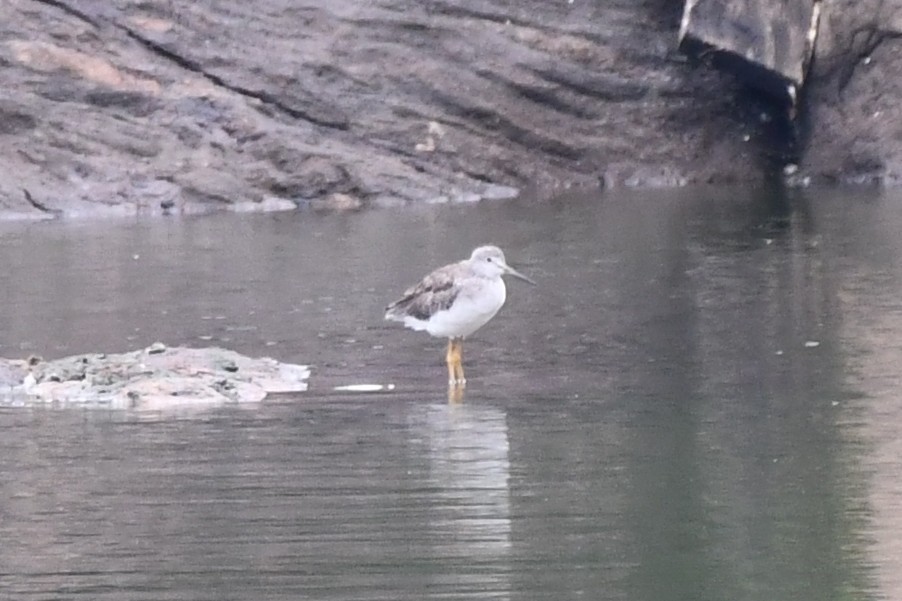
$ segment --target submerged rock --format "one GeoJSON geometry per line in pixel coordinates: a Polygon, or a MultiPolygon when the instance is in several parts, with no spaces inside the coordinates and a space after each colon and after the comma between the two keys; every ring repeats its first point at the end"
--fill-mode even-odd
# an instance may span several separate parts
{"type": "Polygon", "coordinates": [[[268,394],[306,391],[309,366],[282,363],[270,358],[251,358],[222,348],[203,348],[167,347],[161,343],[156,343],[147,348],[120,354],[97,353],[73,356],[51,361],[34,362],[0,359],[0,399],[19,404],[38,404],[47,403],[92,405],[118,408],[159,409],[178,406],[205,406],[262,401],[268,394]]]}

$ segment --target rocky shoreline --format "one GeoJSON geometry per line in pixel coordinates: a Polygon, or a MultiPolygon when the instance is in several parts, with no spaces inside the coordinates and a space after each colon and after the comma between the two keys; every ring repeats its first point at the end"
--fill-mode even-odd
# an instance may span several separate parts
{"type": "Polygon", "coordinates": [[[661,186],[758,182],[781,175],[788,165],[795,181],[899,184],[902,160],[902,109],[897,101],[902,83],[902,8],[876,0],[825,0],[813,65],[798,118],[790,122],[782,109],[727,75],[687,59],[676,50],[681,3],[661,0],[549,3],[535,0],[501,3],[485,0],[363,3],[341,0],[328,3],[283,0],[149,3],[120,0],[7,0],[0,9],[0,74],[5,92],[0,104],[0,215],[10,220],[73,216],[187,214],[213,211],[332,210],[423,202],[457,202],[510,197],[526,190],[543,197],[572,187],[661,186]]]}

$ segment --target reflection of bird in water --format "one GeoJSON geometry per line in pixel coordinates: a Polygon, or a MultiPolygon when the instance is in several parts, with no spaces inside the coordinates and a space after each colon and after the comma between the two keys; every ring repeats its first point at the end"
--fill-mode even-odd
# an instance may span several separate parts
{"type": "Polygon", "coordinates": [[[424,277],[422,281],[407,290],[401,298],[388,306],[385,313],[385,319],[402,322],[408,327],[417,331],[424,330],[435,337],[447,337],[449,341],[446,358],[449,375],[449,386],[462,387],[466,382],[462,365],[462,341],[488,322],[504,304],[506,297],[506,289],[502,276],[509,274],[535,285],[534,281],[507,265],[503,252],[497,246],[482,246],[474,250],[468,259],[439,268],[424,277]]]}
{"type": "MultiPolygon", "coordinates": [[[[438,553],[448,557],[465,557],[472,565],[494,563],[505,564],[511,557],[511,495],[510,490],[511,468],[509,435],[506,412],[497,408],[483,405],[447,405],[434,403],[417,405],[406,415],[408,436],[417,458],[413,465],[426,466],[424,485],[432,492],[424,500],[428,505],[427,518],[423,525],[430,530],[424,538],[434,544],[438,553]]],[[[503,585],[507,575],[505,569],[491,574],[470,571],[455,573],[455,580],[468,580],[472,585],[487,584],[486,578],[503,585]]]]}

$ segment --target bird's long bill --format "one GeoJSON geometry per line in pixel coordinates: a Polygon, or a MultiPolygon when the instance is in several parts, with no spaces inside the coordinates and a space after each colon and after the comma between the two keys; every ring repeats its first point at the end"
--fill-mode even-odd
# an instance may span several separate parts
{"type": "Polygon", "coordinates": [[[505,273],[509,274],[533,285],[538,285],[535,281],[519,272],[513,268],[505,264],[505,273]]]}

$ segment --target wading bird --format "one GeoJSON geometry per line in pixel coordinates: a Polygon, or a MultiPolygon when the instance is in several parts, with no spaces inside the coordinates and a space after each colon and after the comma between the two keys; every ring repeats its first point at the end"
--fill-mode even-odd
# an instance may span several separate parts
{"type": "Polygon", "coordinates": [[[502,276],[508,274],[535,285],[534,281],[507,265],[503,251],[495,246],[482,246],[475,249],[468,259],[439,268],[425,276],[419,283],[406,290],[402,297],[386,308],[385,319],[402,322],[406,327],[419,331],[424,330],[435,337],[447,337],[449,341],[446,355],[449,377],[449,387],[463,387],[466,383],[462,362],[462,341],[488,322],[502,307],[506,299],[506,289],[502,276]]]}

